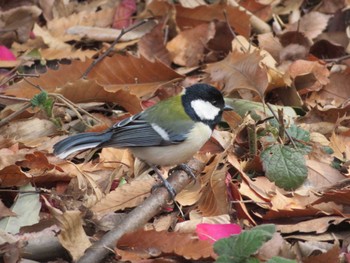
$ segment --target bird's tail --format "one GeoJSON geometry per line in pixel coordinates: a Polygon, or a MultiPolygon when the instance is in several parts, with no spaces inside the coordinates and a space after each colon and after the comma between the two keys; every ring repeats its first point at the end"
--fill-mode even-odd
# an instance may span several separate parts
{"type": "Polygon", "coordinates": [[[54,150],[54,154],[63,159],[75,152],[76,152],[93,148],[110,139],[111,135],[110,133],[103,133],[93,132],[91,133],[85,133],[74,135],[64,139],[53,146],[54,150]]]}

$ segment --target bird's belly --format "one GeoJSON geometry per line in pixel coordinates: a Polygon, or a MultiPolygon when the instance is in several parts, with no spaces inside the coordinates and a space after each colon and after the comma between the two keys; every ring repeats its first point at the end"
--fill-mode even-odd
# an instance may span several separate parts
{"type": "Polygon", "coordinates": [[[210,137],[213,131],[206,125],[202,123],[196,123],[196,124],[189,136],[184,142],[177,144],[166,146],[142,147],[134,147],[130,149],[135,156],[149,164],[159,165],[163,166],[167,166],[174,165],[186,162],[201,148],[210,137]]]}

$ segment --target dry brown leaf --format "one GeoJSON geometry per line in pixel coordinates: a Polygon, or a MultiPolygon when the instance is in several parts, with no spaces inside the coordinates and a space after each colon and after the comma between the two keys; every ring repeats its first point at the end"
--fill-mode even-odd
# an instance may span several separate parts
{"type": "Polygon", "coordinates": [[[179,34],[173,39],[167,43],[167,48],[174,63],[178,64],[178,65],[190,67],[197,66],[203,59],[204,54],[203,54],[209,40],[213,38],[215,34],[215,26],[213,22],[208,24],[202,24],[195,27],[191,29],[183,31],[179,34]]]}
{"type": "Polygon", "coordinates": [[[200,199],[198,203],[198,209],[202,212],[203,216],[216,216],[228,213],[229,206],[228,202],[226,181],[225,182],[228,169],[228,165],[224,162],[225,153],[217,155],[215,159],[210,165],[206,167],[204,172],[205,174],[202,178],[202,185],[205,185],[202,188],[202,194],[200,199]],[[224,164],[221,168],[220,166],[223,162],[224,164]]]}
{"type": "MultiPolygon", "coordinates": [[[[58,93],[62,95],[73,102],[77,103],[96,102],[96,101],[117,103],[125,109],[132,114],[136,114],[142,110],[139,98],[135,95],[128,91],[120,87],[114,91],[109,91],[105,88],[93,80],[88,80],[80,79],[72,83],[68,82],[67,84],[61,87],[54,90],[54,93],[58,93]]],[[[147,89],[147,85],[145,88],[147,89]]]]}
{"type": "Polygon", "coordinates": [[[70,211],[62,212],[56,208],[53,207],[47,200],[47,199],[43,197],[46,205],[50,212],[57,222],[61,230],[58,236],[59,241],[66,250],[68,250],[72,257],[75,261],[81,257],[84,253],[87,248],[91,246],[91,244],[88,237],[85,233],[83,226],[82,215],[80,211],[70,211]]]}
{"type": "Polygon", "coordinates": [[[229,214],[225,214],[216,216],[208,217],[204,217],[201,215],[197,215],[193,216],[194,213],[190,212],[190,220],[184,221],[185,222],[180,222],[176,224],[175,229],[176,232],[185,233],[194,233],[197,225],[202,223],[215,224],[227,224],[231,223],[231,220],[229,214]]]}
{"type": "Polygon", "coordinates": [[[48,120],[35,118],[30,118],[28,119],[14,121],[0,128],[0,134],[9,138],[15,138],[19,142],[25,143],[30,143],[31,140],[37,140],[38,138],[42,138],[54,135],[57,131],[57,128],[54,123],[48,120]]]}
{"type": "Polygon", "coordinates": [[[164,41],[165,36],[164,33],[164,27],[167,26],[160,23],[158,25],[154,27],[151,31],[143,36],[138,43],[138,49],[141,55],[142,56],[146,58],[150,61],[153,62],[157,59],[164,63],[164,64],[169,66],[171,64],[171,60],[170,55],[168,51],[165,46],[164,41]]]}
{"type": "MultiPolygon", "coordinates": [[[[49,70],[38,78],[27,78],[31,83],[40,86],[49,92],[61,93],[74,102],[103,101],[117,102],[133,114],[138,113],[141,109],[137,97],[150,95],[160,87],[163,83],[182,78],[182,75],[180,75],[160,62],[150,62],[144,58],[138,58],[130,55],[126,56],[116,55],[111,58],[107,57],[92,70],[89,75],[87,80],[80,79],[83,73],[92,62],[89,58],[84,62],[78,61],[74,61],[69,65],[61,65],[58,70],[49,70]],[[78,88],[83,90],[78,92],[78,88]]],[[[21,81],[11,86],[5,93],[9,95],[20,97],[31,98],[38,93],[37,89],[27,82],[21,81]]]]}
{"type": "Polygon", "coordinates": [[[32,180],[33,179],[28,176],[21,170],[19,166],[15,165],[10,165],[1,170],[0,171],[1,186],[5,187],[22,186],[26,184],[32,180]]]}
{"type": "Polygon", "coordinates": [[[210,22],[216,20],[222,21],[226,21],[223,10],[227,11],[226,12],[229,25],[240,35],[245,37],[249,37],[250,33],[250,27],[249,16],[245,12],[240,10],[239,8],[219,3],[217,4],[207,5],[203,6],[199,6],[195,8],[185,8],[180,5],[176,5],[176,21],[178,25],[181,29],[187,29],[202,24],[206,22],[210,22]]]}
{"type": "MultiPolygon", "coordinates": [[[[41,9],[34,5],[27,5],[25,6],[17,6],[7,11],[0,11],[0,22],[1,28],[6,29],[4,33],[7,31],[14,32],[13,39],[6,39],[4,36],[4,40],[9,42],[7,43],[1,43],[10,46],[14,40],[18,42],[23,43],[29,39],[30,33],[35,22],[41,13],[41,9]]],[[[1,35],[0,39],[1,41],[3,37],[1,35]]]]}
{"type": "Polygon", "coordinates": [[[12,211],[12,210],[5,206],[1,199],[0,200],[0,219],[4,218],[5,217],[14,216],[18,215],[12,211]]]}
{"type": "Polygon", "coordinates": [[[312,106],[316,105],[321,105],[325,108],[329,109],[330,108],[334,108],[343,107],[343,105],[347,103],[350,96],[350,70],[345,70],[347,71],[332,73],[329,77],[329,81],[325,84],[327,84],[323,89],[316,93],[311,94],[310,98],[305,101],[312,106]]]}
{"type": "Polygon", "coordinates": [[[194,8],[198,6],[205,5],[206,5],[206,2],[203,0],[179,0],[180,4],[184,7],[189,8],[194,8]]]}
{"type": "Polygon", "coordinates": [[[313,160],[307,160],[308,174],[308,180],[311,185],[311,190],[313,191],[317,191],[323,188],[329,187],[330,186],[340,181],[345,179],[346,177],[343,175],[336,169],[332,167],[328,164],[323,163],[319,161],[313,160]]]}
{"type": "Polygon", "coordinates": [[[273,12],[275,14],[282,15],[286,15],[291,13],[299,9],[303,2],[303,0],[283,0],[276,3],[278,4],[272,3],[276,1],[265,0],[261,0],[258,2],[266,4],[272,4],[273,12]]]}
{"type": "Polygon", "coordinates": [[[330,202],[334,202],[338,204],[350,205],[350,201],[349,180],[350,179],[346,179],[337,183],[322,191],[322,196],[312,204],[318,204],[324,202],[328,204],[330,202]]]}
{"type": "Polygon", "coordinates": [[[165,214],[167,215],[162,215],[159,217],[155,218],[152,224],[152,228],[156,231],[158,232],[161,231],[167,231],[175,224],[178,219],[177,216],[178,216],[177,212],[173,212],[175,213],[165,214]]]}
{"type": "Polygon", "coordinates": [[[167,1],[150,1],[146,6],[144,11],[140,14],[140,17],[145,18],[150,16],[150,14],[155,17],[163,17],[168,16],[168,15],[173,13],[174,5],[170,3],[167,1]]]}
{"type": "Polygon", "coordinates": [[[339,256],[341,252],[340,249],[339,244],[334,244],[334,245],[327,243],[323,243],[326,245],[332,248],[325,250],[327,251],[322,250],[318,247],[315,248],[309,256],[302,259],[303,263],[316,263],[314,262],[320,263],[339,262],[339,256]],[[322,251],[320,255],[319,252],[322,251]]]}
{"type": "Polygon", "coordinates": [[[233,204],[237,212],[238,217],[242,219],[246,219],[248,220],[250,224],[255,225],[257,224],[253,218],[250,214],[246,205],[243,201],[243,199],[239,189],[238,188],[237,184],[233,183],[231,183],[231,193],[233,201],[233,204]]]}
{"type": "Polygon", "coordinates": [[[192,259],[196,260],[201,259],[212,259],[216,257],[211,244],[208,242],[197,239],[193,234],[161,231],[162,232],[138,230],[138,231],[124,235],[117,243],[117,250],[122,256],[122,260],[131,260],[136,258],[127,258],[132,255],[128,254],[133,252],[135,257],[140,259],[149,258],[153,256],[160,256],[162,253],[167,254],[171,253],[188,259],[192,259]]]}
{"type": "Polygon", "coordinates": [[[307,38],[313,39],[320,35],[326,27],[329,20],[331,16],[319,12],[313,11],[301,17],[300,21],[298,21],[292,24],[287,26],[285,31],[298,31],[304,33],[307,38]]]}
{"type": "Polygon", "coordinates": [[[272,14],[272,5],[259,3],[259,1],[243,0],[238,3],[242,6],[258,17],[264,21],[268,21],[271,18],[272,14]]]}
{"type": "Polygon", "coordinates": [[[72,46],[54,37],[46,30],[42,28],[37,24],[36,23],[33,29],[34,34],[38,37],[41,37],[44,43],[49,47],[53,49],[63,50],[68,51],[68,52],[72,50],[72,46]]]}
{"type": "Polygon", "coordinates": [[[125,208],[129,208],[134,207],[142,203],[147,196],[149,196],[152,188],[156,183],[156,180],[151,176],[146,173],[136,178],[131,182],[120,186],[114,190],[109,193],[91,208],[92,211],[100,216],[109,212],[120,210],[124,210],[125,208]]]}
{"type": "Polygon", "coordinates": [[[330,73],[326,65],[322,64],[318,61],[297,60],[291,64],[288,70],[287,75],[289,77],[294,81],[294,84],[300,93],[303,94],[307,93],[311,91],[318,91],[330,82],[329,77],[330,73]]]}
{"type": "Polygon", "coordinates": [[[289,243],[288,244],[286,240],[284,240],[280,233],[274,233],[273,238],[268,241],[261,246],[257,253],[258,258],[261,260],[266,261],[276,256],[281,256],[281,252],[286,248],[290,249],[291,247],[289,243]]]}
{"type": "Polygon", "coordinates": [[[280,53],[283,47],[282,46],[280,42],[278,37],[274,36],[274,34],[270,32],[270,33],[259,34],[257,37],[258,37],[259,42],[259,46],[262,50],[266,50],[278,63],[280,60],[280,53]]]}
{"type": "Polygon", "coordinates": [[[317,6],[316,10],[322,13],[332,14],[337,12],[338,11],[343,9],[346,5],[346,1],[342,0],[325,0],[321,2],[319,6],[317,6]]]}
{"type": "Polygon", "coordinates": [[[77,13],[67,16],[66,15],[59,18],[48,21],[47,27],[52,36],[56,37],[63,41],[75,40],[77,38],[66,34],[67,29],[71,27],[76,25],[85,26],[110,27],[112,24],[114,13],[114,8],[105,8],[97,12],[93,10],[88,10],[77,13]]]}
{"type": "MultiPolygon", "coordinates": [[[[77,25],[72,27],[68,28],[66,34],[71,35],[76,38],[78,37],[82,39],[87,39],[93,41],[100,41],[111,42],[115,40],[123,31],[119,29],[109,28],[97,27],[77,25]]],[[[134,43],[130,41],[136,40],[140,38],[149,32],[155,25],[154,21],[150,20],[150,21],[127,33],[122,36],[120,40],[124,42],[130,42],[130,45],[134,43]]]]}
{"type": "Polygon", "coordinates": [[[24,160],[25,158],[25,156],[28,152],[28,150],[20,150],[19,151],[18,146],[12,146],[12,148],[4,148],[0,149],[0,170],[4,169],[4,168],[14,164],[18,161],[24,160]]]}
{"type": "Polygon", "coordinates": [[[201,188],[202,188],[201,184],[199,180],[196,180],[195,182],[188,185],[179,193],[176,195],[175,199],[180,205],[185,206],[190,206],[195,204],[196,203],[197,203],[201,196],[201,188]]]}
{"type": "Polygon", "coordinates": [[[133,173],[134,167],[134,158],[129,150],[125,149],[109,148],[103,148],[101,153],[100,154],[100,161],[103,162],[105,167],[111,167],[117,170],[114,176],[115,179],[119,179],[124,176],[130,176],[130,178],[133,173]]]}
{"type": "Polygon", "coordinates": [[[344,161],[350,160],[350,137],[346,136],[338,135],[333,132],[331,137],[330,138],[330,145],[329,145],[333,150],[335,152],[332,154],[340,160],[346,160],[344,161]]]}
{"type": "Polygon", "coordinates": [[[64,59],[78,59],[84,62],[86,58],[91,58],[97,54],[97,51],[91,50],[80,50],[82,49],[76,50],[70,50],[46,48],[41,48],[43,49],[39,49],[39,51],[41,55],[41,57],[47,60],[64,59]]]}
{"type": "Polygon", "coordinates": [[[308,220],[293,224],[277,225],[276,226],[277,230],[281,232],[283,234],[288,234],[296,232],[303,233],[310,233],[315,232],[313,233],[319,234],[323,233],[327,231],[329,227],[343,223],[345,224],[349,224],[349,219],[347,218],[342,217],[338,216],[328,216],[324,217],[308,220]]]}
{"type": "Polygon", "coordinates": [[[226,92],[230,93],[238,89],[248,89],[253,91],[260,95],[261,98],[264,98],[265,93],[268,87],[268,77],[266,68],[263,66],[261,66],[261,62],[262,58],[259,51],[255,51],[252,53],[242,53],[238,52],[230,53],[225,59],[215,63],[209,64],[206,70],[210,75],[212,81],[218,81],[224,83],[226,92]]]}

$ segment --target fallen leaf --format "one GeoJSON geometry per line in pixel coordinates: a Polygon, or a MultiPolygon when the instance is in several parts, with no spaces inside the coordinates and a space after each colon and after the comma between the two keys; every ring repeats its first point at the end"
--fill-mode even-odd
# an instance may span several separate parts
{"type": "Polygon", "coordinates": [[[300,21],[298,21],[290,25],[287,25],[286,30],[287,31],[296,31],[303,32],[308,38],[313,39],[315,38],[322,33],[322,31],[326,28],[328,21],[329,20],[331,16],[319,12],[313,11],[301,17],[300,21]]]}
{"type": "Polygon", "coordinates": [[[208,65],[206,70],[210,75],[212,81],[218,81],[224,83],[226,92],[231,93],[235,90],[240,89],[248,89],[253,91],[259,94],[261,98],[263,98],[268,86],[268,78],[267,71],[265,67],[260,64],[262,58],[259,52],[257,51],[251,53],[239,53],[241,52],[230,53],[225,59],[215,63],[208,65]]]}
{"type": "Polygon", "coordinates": [[[277,230],[281,232],[283,234],[288,234],[296,232],[305,233],[311,233],[313,232],[317,234],[320,234],[325,232],[332,226],[338,225],[342,223],[347,224],[349,224],[349,219],[343,217],[335,216],[326,216],[328,217],[323,217],[304,221],[294,224],[276,225],[277,230]]]}
{"type": "MultiPolygon", "coordinates": [[[[195,259],[193,260],[214,258],[216,257],[213,251],[212,245],[207,241],[203,241],[196,238],[192,234],[161,231],[161,232],[138,230],[139,231],[127,234],[120,238],[117,244],[119,254],[123,250],[130,252],[134,251],[140,255],[140,259],[152,257],[154,252],[158,256],[163,253],[181,256],[187,259],[195,259]],[[128,248],[134,248],[131,250],[128,248]]],[[[128,258],[122,256],[123,260],[128,260],[128,258]]]]}
{"type": "Polygon", "coordinates": [[[213,243],[222,238],[226,238],[232,235],[235,235],[240,233],[241,232],[241,228],[239,225],[235,224],[208,224],[202,223],[197,225],[196,230],[197,235],[200,240],[207,240],[212,243],[213,243]]]}
{"type": "Polygon", "coordinates": [[[242,11],[237,7],[232,7],[234,6],[218,3],[217,4],[205,5],[199,6],[195,8],[185,8],[180,5],[176,5],[176,21],[178,25],[181,29],[192,27],[194,27],[205,22],[210,22],[214,20],[226,21],[225,16],[223,10],[225,10],[227,15],[227,19],[230,26],[239,34],[245,37],[249,37],[250,28],[249,15],[242,11]]]}
{"type": "Polygon", "coordinates": [[[5,206],[1,200],[0,201],[0,219],[4,218],[5,217],[16,216],[17,214],[12,211],[12,210],[5,206]]]}
{"type": "Polygon", "coordinates": [[[288,77],[292,79],[299,93],[303,94],[307,93],[311,91],[318,91],[322,89],[326,85],[330,82],[329,77],[330,73],[326,66],[321,63],[317,61],[297,60],[291,64],[287,72],[288,77]]]}
{"type": "Polygon", "coordinates": [[[44,196],[43,198],[46,205],[50,212],[57,222],[61,230],[58,236],[58,238],[63,247],[67,250],[75,261],[79,259],[84,253],[87,248],[91,246],[91,244],[88,237],[85,233],[83,226],[82,215],[80,211],[69,211],[63,212],[56,208],[52,206],[44,196]]]}
{"type": "Polygon", "coordinates": [[[196,66],[203,60],[204,50],[209,40],[213,38],[215,34],[215,26],[213,22],[208,24],[202,24],[195,27],[191,29],[183,31],[173,39],[167,43],[167,48],[174,63],[183,66],[191,67],[196,66]]]}
{"type": "Polygon", "coordinates": [[[122,0],[117,7],[114,14],[112,27],[117,29],[121,29],[129,27],[132,23],[132,18],[131,18],[133,14],[136,10],[136,4],[135,0],[122,0]]]}
{"type": "Polygon", "coordinates": [[[129,183],[122,185],[118,187],[113,191],[109,193],[91,208],[92,211],[100,216],[107,213],[126,209],[124,208],[129,208],[134,207],[142,203],[143,200],[147,198],[156,182],[154,178],[147,174],[142,175],[144,176],[139,176],[129,183]]]}

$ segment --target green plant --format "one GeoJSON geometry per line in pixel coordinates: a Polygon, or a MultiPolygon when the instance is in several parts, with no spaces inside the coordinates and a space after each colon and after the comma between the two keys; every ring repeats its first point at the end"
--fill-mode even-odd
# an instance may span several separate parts
{"type": "MultiPolygon", "coordinates": [[[[219,256],[216,262],[221,263],[258,263],[260,262],[258,258],[254,257],[254,255],[263,244],[272,238],[273,234],[276,232],[275,225],[271,224],[264,224],[245,231],[238,235],[234,235],[228,238],[221,239],[214,243],[214,250],[219,256]]],[[[267,262],[269,263],[295,263],[295,261],[278,257],[274,257],[267,262]]]]}

